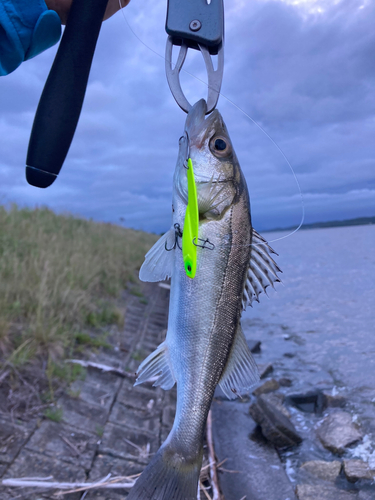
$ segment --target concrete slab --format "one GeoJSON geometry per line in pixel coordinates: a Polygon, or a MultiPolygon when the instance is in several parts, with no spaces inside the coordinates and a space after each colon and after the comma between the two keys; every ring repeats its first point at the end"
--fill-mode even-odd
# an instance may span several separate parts
{"type": "MultiPolygon", "coordinates": [[[[27,450],[23,448],[17,458],[5,474],[5,478],[34,477],[46,477],[53,476],[55,481],[66,482],[83,482],[87,479],[84,469],[76,465],[66,463],[60,460],[27,450]]],[[[21,493],[27,495],[19,497],[22,499],[32,500],[36,499],[45,498],[51,499],[53,494],[53,490],[44,490],[34,494],[35,489],[28,489],[28,491],[23,488],[21,493]]],[[[10,488],[2,488],[0,485],[0,496],[1,500],[7,500],[16,497],[20,494],[20,489],[10,488]]],[[[82,494],[79,493],[64,495],[64,499],[71,500],[78,500],[82,494]]]]}
{"type": "Polygon", "coordinates": [[[39,429],[37,429],[26,446],[26,449],[59,459],[72,464],[75,464],[89,470],[92,464],[97,447],[97,443],[99,438],[66,425],[50,421],[43,421],[39,429]]]}
{"type": "Polygon", "coordinates": [[[214,401],[212,406],[213,414],[213,431],[216,455],[219,462],[226,459],[224,468],[231,471],[239,471],[238,473],[228,472],[221,472],[219,479],[226,500],[238,500],[244,497],[248,500],[296,500],[293,488],[286,474],[274,447],[248,438],[256,430],[256,425],[248,413],[249,404],[225,401],[214,401]]]}
{"type": "Polygon", "coordinates": [[[162,424],[169,430],[171,430],[174,422],[175,417],[176,409],[175,405],[168,405],[163,408],[162,419],[162,424]]]}
{"type": "Polygon", "coordinates": [[[154,435],[148,433],[135,430],[109,423],[107,423],[99,450],[99,454],[106,454],[144,464],[148,463],[150,454],[152,454],[156,452],[159,446],[159,431],[154,435]]]}
{"type": "Polygon", "coordinates": [[[101,479],[109,474],[113,477],[120,476],[130,476],[141,473],[144,469],[144,465],[136,462],[109,455],[100,454],[96,456],[96,457],[92,468],[89,475],[89,481],[93,481],[101,479]]]}
{"type": "Polygon", "coordinates": [[[118,402],[117,401],[114,405],[109,418],[109,421],[116,424],[125,426],[140,431],[145,431],[154,434],[158,433],[160,426],[160,412],[150,411],[146,408],[144,410],[140,410],[128,407],[118,402]]]}
{"type": "MultiPolygon", "coordinates": [[[[109,474],[113,477],[124,476],[130,476],[141,473],[144,469],[145,465],[134,462],[109,455],[105,455],[99,454],[96,458],[89,476],[89,481],[99,480],[109,474]]],[[[122,500],[128,495],[128,490],[118,489],[106,490],[108,491],[100,490],[92,491],[86,495],[85,500],[122,500]]]]}
{"type": "MultiPolygon", "coordinates": [[[[98,405],[107,409],[111,407],[114,398],[117,393],[123,379],[114,373],[106,372],[97,369],[89,368],[87,370],[87,375],[84,380],[78,380],[71,384],[70,391],[79,394],[77,398],[90,404],[98,405]]],[[[110,365],[116,367],[116,362],[110,365]]]]}
{"type": "Polygon", "coordinates": [[[118,389],[118,382],[120,382],[119,377],[117,377],[116,384],[111,388],[104,385],[102,388],[99,383],[91,383],[86,380],[83,383],[80,381],[73,383],[70,388],[71,393],[76,393],[77,395],[76,399],[82,401],[91,405],[100,407],[104,409],[109,413],[118,389]]]}
{"type": "MultiPolygon", "coordinates": [[[[25,423],[16,421],[12,422],[8,418],[0,416],[0,465],[10,464],[17,455],[20,449],[27,440],[36,427],[36,423],[34,422],[25,423]]],[[[2,467],[0,467],[0,475],[1,471],[2,467]]]]}
{"type": "Polygon", "coordinates": [[[98,429],[103,428],[107,420],[109,411],[106,409],[96,405],[91,405],[88,403],[79,399],[72,398],[64,394],[58,401],[58,406],[62,408],[63,412],[63,422],[73,427],[78,428],[96,435],[98,435],[98,429]]]}
{"type": "MultiPolygon", "coordinates": [[[[155,408],[157,403],[158,397],[158,392],[156,388],[149,387],[139,386],[134,387],[132,383],[128,380],[124,380],[123,384],[119,392],[117,397],[117,401],[123,404],[128,407],[140,410],[144,410],[151,405],[155,408]],[[152,399],[154,403],[149,403],[152,399]]],[[[138,360],[137,367],[140,363],[138,360]]]]}
{"type": "Polygon", "coordinates": [[[124,500],[128,495],[128,493],[123,490],[97,490],[91,492],[86,495],[85,500],[124,500]]]}

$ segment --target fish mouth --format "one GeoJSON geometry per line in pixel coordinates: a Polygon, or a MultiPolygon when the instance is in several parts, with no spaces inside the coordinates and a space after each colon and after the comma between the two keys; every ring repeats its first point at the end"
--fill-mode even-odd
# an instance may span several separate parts
{"type": "Polygon", "coordinates": [[[202,147],[206,139],[212,137],[216,132],[224,127],[222,118],[220,112],[216,109],[206,117],[207,105],[205,100],[201,99],[191,108],[186,119],[185,130],[189,141],[189,145],[198,149],[202,147]]]}
{"type": "Polygon", "coordinates": [[[202,129],[202,124],[205,120],[205,116],[207,111],[207,105],[205,99],[200,99],[190,110],[188,114],[186,119],[185,130],[190,138],[195,135],[202,129]]]}

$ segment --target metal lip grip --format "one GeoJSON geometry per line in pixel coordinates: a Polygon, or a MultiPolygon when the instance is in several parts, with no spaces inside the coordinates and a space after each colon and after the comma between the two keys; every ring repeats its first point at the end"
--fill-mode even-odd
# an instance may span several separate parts
{"type": "Polygon", "coordinates": [[[168,0],[168,6],[166,24],[166,31],[172,38],[173,45],[181,45],[182,40],[186,40],[189,47],[199,49],[198,44],[202,44],[208,46],[210,54],[216,55],[223,38],[223,27],[224,23],[223,4],[222,0],[213,0],[209,1],[205,0],[168,0]]]}
{"type": "Polygon", "coordinates": [[[56,179],[64,162],[72,141],[80,115],[96,45],[108,0],[74,0],[69,13],[66,28],[39,102],[31,133],[26,162],[26,178],[29,184],[42,188],[50,186],[56,179]]]}
{"type": "Polygon", "coordinates": [[[166,23],[166,31],[168,35],[166,50],[166,74],[170,89],[178,105],[187,113],[191,107],[182,90],[180,82],[179,75],[185,60],[188,48],[196,49],[201,51],[206,67],[208,78],[207,115],[215,108],[218,100],[223,76],[224,58],[223,44],[224,36],[224,13],[223,0],[168,0],[168,5],[166,23]],[[172,69],[172,56],[173,44],[181,47],[176,65],[172,69]],[[218,55],[218,68],[214,70],[211,55],[218,55]]]}

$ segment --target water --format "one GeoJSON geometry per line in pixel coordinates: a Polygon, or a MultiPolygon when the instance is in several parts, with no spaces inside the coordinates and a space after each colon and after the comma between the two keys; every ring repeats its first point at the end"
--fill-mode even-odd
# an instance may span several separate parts
{"type": "MultiPolygon", "coordinates": [[[[243,325],[246,337],[262,340],[262,353],[256,356],[258,363],[271,362],[275,368],[274,378],[286,377],[293,380],[292,388],[283,388],[282,392],[297,392],[305,389],[320,388],[344,395],[348,401],[346,410],[351,412],[361,425],[366,434],[365,443],[354,452],[356,456],[375,460],[375,435],[375,330],[375,226],[368,225],[300,231],[291,237],[271,244],[280,255],[275,259],[283,272],[281,276],[284,286],[276,284],[277,293],[270,289],[269,298],[261,295],[260,303],[247,310],[243,317],[243,325]]],[[[299,465],[302,461],[316,459],[331,459],[335,458],[316,441],[314,427],[322,417],[294,410],[292,414],[293,422],[304,439],[303,445],[290,455],[288,465],[299,465]]],[[[286,233],[266,233],[268,242],[286,233]]]]}

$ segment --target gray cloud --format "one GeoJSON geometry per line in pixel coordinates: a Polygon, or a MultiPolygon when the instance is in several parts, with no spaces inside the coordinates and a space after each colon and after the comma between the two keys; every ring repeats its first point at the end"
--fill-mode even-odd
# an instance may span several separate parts
{"type": "MultiPolygon", "coordinates": [[[[375,96],[375,67],[373,63],[375,6],[369,3],[361,9],[357,1],[325,2],[324,12],[310,14],[300,6],[289,5],[280,0],[233,1],[226,8],[226,61],[222,92],[260,124],[273,138],[289,158],[298,177],[304,197],[307,222],[374,215],[375,122],[373,116],[375,96]]],[[[67,211],[98,220],[120,223],[120,216],[128,226],[159,232],[166,230],[170,224],[172,177],[176,159],[178,139],[183,130],[185,115],[176,105],[169,91],[164,72],[164,61],[135,38],[119,12],[103,25],[95,56],[84,106],[73,144],[58,180],[46,191],[28,186],[23,176],[28,140],[36,107],[55,52],[55,48],[24,64],[13,74],[0,79],[0,195],[2,199],[28,205],[47,205],[58,211],[67,211]]],[[[221,97],[218,106],[224,117],[249,186],[254,222],[260,229],[300,223],[301,202],[297,186],[287,163],[272,142],[238,109],[221,97]]],[[[137,35],[158,54],[163,55],[166,38],[164,27],[166,5],[146,0],[140,4],[134,1],[125,10],[126,17],[137,35]]],[[[182,79],[186,93],[192,101],[206,95],[206,86],[184,73],[182,79]]],[[[185,68],[202,79],[206,79],[201,58],[197,52],[190,52],[185,68]]]]}

